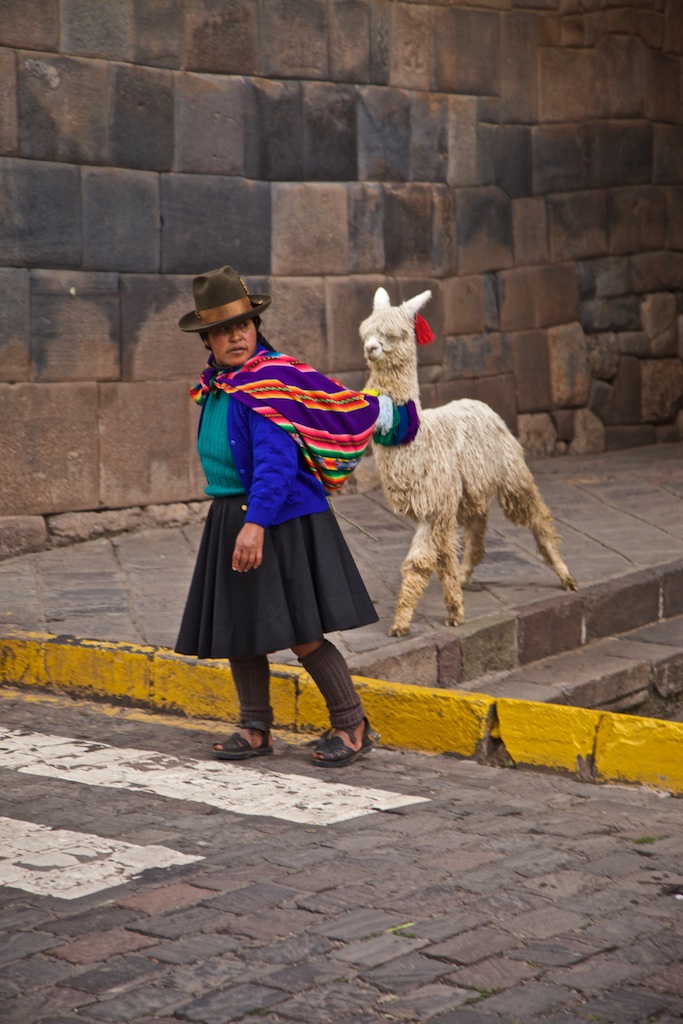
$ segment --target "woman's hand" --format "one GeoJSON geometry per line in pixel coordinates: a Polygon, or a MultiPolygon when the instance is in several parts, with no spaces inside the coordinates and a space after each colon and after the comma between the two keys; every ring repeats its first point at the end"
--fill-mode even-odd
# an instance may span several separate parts
{"type": "Polygon", "coordinates": [[[237,537],[232,558],[232,570],[240,572],[244,572],[257,568],[261,565],[262,559],[264,536],[264,527],[254,523],[245,523],[237,537]]]}

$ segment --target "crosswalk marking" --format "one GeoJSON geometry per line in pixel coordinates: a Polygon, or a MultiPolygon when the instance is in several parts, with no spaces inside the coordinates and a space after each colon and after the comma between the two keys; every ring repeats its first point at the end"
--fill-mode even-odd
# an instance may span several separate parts
{"type": "Polygon", "coordinates": [[[33,894],[70,900],[83,897],[130,880],[148,868],[164,868],[200,861],[203,857],[184,855],[162,845],[139,846],[117,840],[0,817],[0,886],[10,886],[33,894]]]}
{"type": "Polygon", "coordinates": [[[326,779],[315,779],[269,770],[262,772],[243,764],[218,763],[179,758],[154,751],[117,747],[50,734],[27,734],[14,730],[0,730],[0,768],[9,768],[27,774],[202,803],[243,815],[263,815],[303,824],[327,825],[375,812],[426,802],[425,798],[364,787],[354,787],[326,779]]]}

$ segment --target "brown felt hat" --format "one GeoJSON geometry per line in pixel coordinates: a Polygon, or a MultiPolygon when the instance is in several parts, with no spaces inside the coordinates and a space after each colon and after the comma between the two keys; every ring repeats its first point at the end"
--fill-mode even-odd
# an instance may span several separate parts
{"type": "Polygon", "coordinates": [[[192,283],[195,309],[182,317],[178,324],[180,329],[187,332],[197,332],[207,330],[212,327],[231,323],[258,316],[271,304],[271,297],[267,295],[250,295],[243,281],[232,267],[226,265],[220,268],[194,277],[192,283]]]}

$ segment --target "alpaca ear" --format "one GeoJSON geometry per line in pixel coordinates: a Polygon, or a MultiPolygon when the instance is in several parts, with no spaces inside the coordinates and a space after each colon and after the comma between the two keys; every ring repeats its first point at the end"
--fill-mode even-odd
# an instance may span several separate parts
{"type": "Polygon", "coordinates": [[[388,292],[382,287],[381,287],[376,290],[373,302],[373,311],[377,311],[377,310],[390,307],[391,303],[388,292]]]}
{"type": "Polygon", "coordinates": [[[432,295],[431,290],[427,290],[407,300],[402,305],[409,315],[413,320],[421,308],[428,302],[432,295]]]}

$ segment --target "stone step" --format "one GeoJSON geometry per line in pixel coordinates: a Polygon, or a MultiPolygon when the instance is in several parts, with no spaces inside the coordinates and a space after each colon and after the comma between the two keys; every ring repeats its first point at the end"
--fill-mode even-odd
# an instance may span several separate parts
{"type": "Polygon", "coordinates": [[[572,593],[560,593],[550,598],[513,609],[498,617],[479,618],[454,629],[439,627],[424,635],[390,640],[388,644],[363,654],[354,653],[348,658],[353,674],[414,684],[479,691],[483,682],[491,686],[503,673],[520,691],[506,695],[533,699],[520,684],[532,677],[532,666],[564,654],[596,649],[600,642],[683,616],[683,560],[678,560],[628,573],[572,593]]]}
{"type": "Polygon", "coordinates": [[[473,693],[558,704],[683,721],[683,614],[608,638],[591,642],[578,649],[544,658],[507,672],[494,673],[458,687],[473,693]]]}

